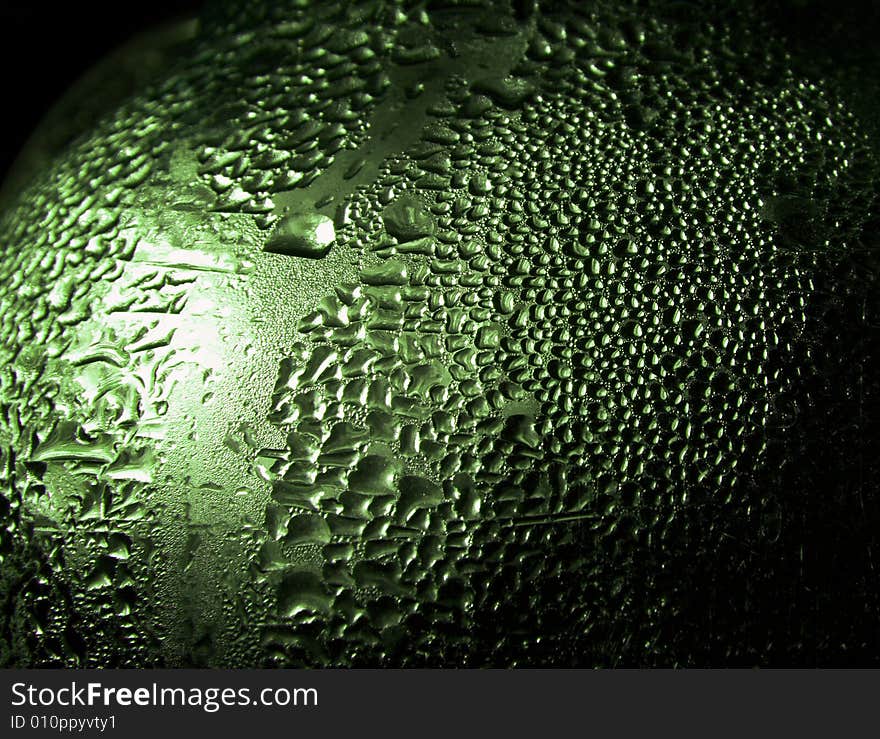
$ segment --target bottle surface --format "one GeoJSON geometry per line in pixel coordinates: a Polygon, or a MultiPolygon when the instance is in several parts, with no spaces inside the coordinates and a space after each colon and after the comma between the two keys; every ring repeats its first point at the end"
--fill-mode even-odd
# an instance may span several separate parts
{"type": "Polygon", "coordinates": [[[215,3],[180,41],[162,73],[75,139],[8,201],[0,223],[0,603],[0,662],[12,666],[634,666],[875,663],[878,653],[873,549],[878,523],[876,488],[877,137],[857,94],[877,83],[792,42],[763,3],[474,3],[215,3]]]}

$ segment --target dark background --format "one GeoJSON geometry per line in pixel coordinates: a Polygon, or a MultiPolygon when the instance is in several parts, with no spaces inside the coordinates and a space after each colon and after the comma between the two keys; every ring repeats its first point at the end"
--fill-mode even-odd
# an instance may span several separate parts
{"type": "Polygon", "coordinates": [[[179,19],[193,16],[203,4],[202,0],[154,0],[150,2],[130,2],[102,0],[89,0],[85,2],[24,2],[20,0],[0,0],[0,78],[2,85],[3,113],[0,124],[0,182],[4,179],[17,154],[35,128],[58,98],[95,63],[137,33],[179,19]]]}

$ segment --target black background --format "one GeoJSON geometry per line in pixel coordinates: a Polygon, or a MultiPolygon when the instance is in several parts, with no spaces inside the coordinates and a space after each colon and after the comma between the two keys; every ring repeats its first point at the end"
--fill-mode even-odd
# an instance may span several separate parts
{"type": "Polygon", "coordinates": [[[20,0],[0,0],[0,99],[2,103],[2,120],[0,124],[0,182],[4,178],[19,151],[37,125],[60,96],[95,63],[136,34],[162,24],[194,15],[202,4],[202,0],[154,0],[150,2],[126,2],[122,0],[88,0],[84,2],[24,2],[20,0]]]}

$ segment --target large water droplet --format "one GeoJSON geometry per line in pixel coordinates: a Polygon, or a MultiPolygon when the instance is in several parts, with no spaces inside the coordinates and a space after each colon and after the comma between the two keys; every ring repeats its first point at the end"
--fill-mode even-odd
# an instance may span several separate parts
{"type": "Polygon", "coordinates": [[[335,230],[332,220],[326,216],[314,213],[292,214],[282,220],[275,230],[265,247],[266,252],[306,258],[322,258],[328,253],[335,238],[335,230]]]}

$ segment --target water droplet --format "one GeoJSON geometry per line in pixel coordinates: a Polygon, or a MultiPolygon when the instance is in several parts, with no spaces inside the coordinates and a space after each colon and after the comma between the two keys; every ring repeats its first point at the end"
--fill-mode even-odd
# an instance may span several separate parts
{"type": "Polygon", "coordinates": [[[316,259],[324,257],[329,251],[336,237],[333,221],[325,215],[313,213],[287,215],[278,225],[265,246],[267,252],[297,257],[316,259]]]}

